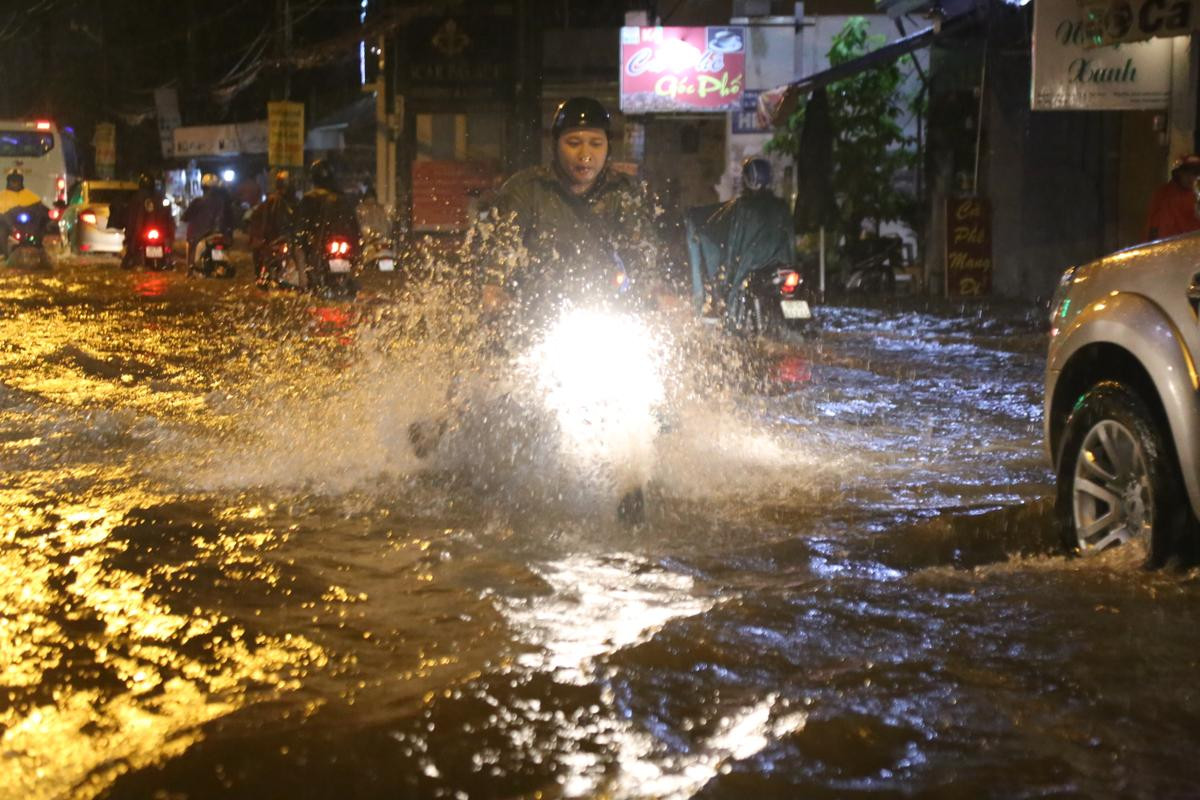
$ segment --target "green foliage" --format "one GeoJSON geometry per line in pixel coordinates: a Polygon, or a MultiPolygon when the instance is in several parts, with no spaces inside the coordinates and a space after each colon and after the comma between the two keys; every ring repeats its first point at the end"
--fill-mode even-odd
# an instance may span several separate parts
{"type": "MultiPolygon", "coordinates": [[[[904,135],[902,126],[905,116],[914,106],[904,91],[906,73],[896,61],[865,70],[828,86],[830,121],[833,132],[832,184],[838,207],[839,226],[848,240],[857,238],[864,220],[876,226],[885,221],[900,221],[915,227],[917,204],[914,195],[898,183],[897,178],[917,165],[915,140],[904,135]]],[[[828,56],[832,67],[858,58],[884,43],[884,37],[871,35],[863,17],[853,17],[834,38],[828,56]]],[[[798,157],[805,110],[803,97],[798,108],[767,144],[767,149],[798,157]]]]}

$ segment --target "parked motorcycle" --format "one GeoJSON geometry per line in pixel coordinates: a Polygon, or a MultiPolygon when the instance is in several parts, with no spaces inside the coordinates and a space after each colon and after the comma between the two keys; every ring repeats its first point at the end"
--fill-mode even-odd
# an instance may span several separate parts
{"type": "Polygon", "coordinates": [[[189,268],[189,274],[198,274],[205,277],[232,278],[235,273],[235,268],[229,259],[228,243],[226,237],[221,232],[210,232],[201,238],[196,245],[189,268]]]}
{"type": "Polygon", "coordinates": [[[50,220],[49,211],[43,204],[30,205],[12,208],[3,216],[3,225],[8,254],[6,263],[9,267],[17,269],[52,269],[52,263],[44,247],[44,236],[57,232],[57,223],[50,220]]]}
{"type": "Polygon", "coordinates": [[[883,236],[859,240],[848,247],[851,263],[844,273],[842,288],[846,293],[863,294],[895,294],[900,276],[905,274],[905,244],[899,236],[883,236]]]}

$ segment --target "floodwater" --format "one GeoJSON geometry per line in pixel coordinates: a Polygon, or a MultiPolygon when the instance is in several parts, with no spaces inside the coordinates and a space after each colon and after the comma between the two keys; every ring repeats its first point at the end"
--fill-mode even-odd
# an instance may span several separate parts
{"type": "Polygon", "coordinates": [[[411,454],[409,423],[444,413],[450,379],[480,342],[455,330],[460,318],[437,302],[402,296],[380,279],[351,305],[256,291],[250,284],[121,271],[111,262],[65,262],[50,276],[0,276],[0,798],[497,798],[1200,797],[1200,588],[1195,573],[1141,571],[1130,553],[1079,561],[1053,546],[1041,436],[1040,384],[1045,342],[1039,314],[1004,308],[829,307],[818,341],[744,351],[685,324],[674,327],[678,388],[646,464],[646,523],[618,524],[612,493],[558,461],[508,447],[505,426],[464,426],[425,461],[411,454]]]}

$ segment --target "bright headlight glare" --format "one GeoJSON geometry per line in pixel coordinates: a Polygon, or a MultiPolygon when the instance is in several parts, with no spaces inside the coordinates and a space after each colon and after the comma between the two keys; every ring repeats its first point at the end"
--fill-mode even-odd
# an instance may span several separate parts
{"type": "Polygon", "coordinates": [[[635,317],[593,310],[572,310],[563,314],[526,358],[545,403],[557,416],[563,432],[577,441],[613,435],[620,429],[640,428],[652,420],[655,409],[664,401],[664,386],[661,372],[662,348],[650,328],[635,317]]]}

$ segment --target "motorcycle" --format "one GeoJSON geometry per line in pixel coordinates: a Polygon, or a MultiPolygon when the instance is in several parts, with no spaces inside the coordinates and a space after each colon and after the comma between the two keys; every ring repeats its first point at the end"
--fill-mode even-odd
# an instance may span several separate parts
{"type": "Polygon", "coordinates": [[[376,203],[360,203],[356,210],[356,216],[359,226],[363,269],[382,272],[392,272],[396,270],[397,256],[391,221],[383,208],[376,203]]]}
{"type": "Polygon", "coordinates": [[[358,286],[353,274],[361,263],[360,258],[361,254],[357,242],[353,242],[348,235],[335,233],[326,236],[315,263],[307,265],[306,286],[320,294],[330,298],[343,297],[353,297],[357,292],[358,286]]]}
{"type": "Polygon", "coordinates": [[[753,271],[743,279],[726,310],[726,324],[737,333],[753,336],[767,336],[778,335],[788,329],[808,333],[814,332],[813,294],[806,284],[802,274],[796,267],[772,265],[753,271]]]}
{"type": "Polygon", "coordinates": [[[44,246],[44,235],[57,232],[57,224],[49,219],[49,210],[40,203],[10,209],[3,218],[8,255],[7,266],[17,269],[50,269],[52,264],[44,246]]]}
{"type": "Polygon", "coordinates": [[[905,263],[912,259],[904,257],[906,246],[899,236],[868,237],[854,243],[849,249],[853,260],[847,269],[842,284],[842,289],[848,293],[871,294],[896,294],[899,276],[905,275],[905,263]]]}
{"type": "Polygon", "coordinates": [[[166,270],[172,268],[172,244],[169,240],[168,228],[156,222],[149,222],[139,231],[122,265],[127,268],[139,267],[154,270],[166,270]]]}
{"type": "Polygon", "coordinates": [[[269,243],[258,267],[257,285],[261,288],[274,288],[297,289],[302,288],[303,280],[303,272],[298,262],[295,244],[290,237],[285,235],[276,238],[269,243]]]}
{"type": "MultiPolygon", "coordinates": [[[[645,487],[667,400],[667,341],[663,333],[647,322],[635,298],[628,278],[622,271],[584,291],[557,302],[549,314],[532,316],[519,305],[501,325],[504,335],[487,338],[506,342],[503,355],[492,369],[453,383],[448,401],[452,412],[446,417],[412,423],[408,434],[417,458],[429,458],[454,431],[468,441],[469,456],[478,461],[481,438],[499,435],[505,440],[499,449],[501,459],[543,464],[548,453],[555,463],[570,467],[569,475],[585,476],[590,485],[616,498],[616,517],[622,524],[635,525],[645,521],[645,487]]],[[[522,465],[514,463],[505,465],[514,471],[522,465]]]]}
{"type": "Polygon", "coordinates": [[[235,272],[235,266],[230,262],[226,236],[219,232],[210,232],[201,238],[197,243],[189,268],[189,274],[198,274],[204,277],[233,278],[235,272]]]}

